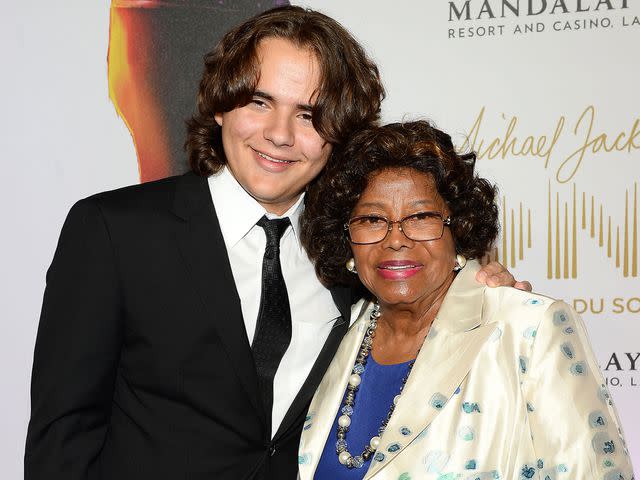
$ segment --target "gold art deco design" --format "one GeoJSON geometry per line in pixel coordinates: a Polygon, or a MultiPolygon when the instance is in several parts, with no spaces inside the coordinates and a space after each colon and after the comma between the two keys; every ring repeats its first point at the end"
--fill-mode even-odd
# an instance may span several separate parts
{"type": "Polygon", "coordinates": [[[499,261],[511,268],[516,267],[517,262],[524,259],[524,250],[532,248],[531,210],[526,207],[526,221],[525,218],[525,209],[522,202],[519,202],[517,210],[507,205],[507,201],[504,195],[502,201],[501,216],[502,236],[499,245],[496,245],[480,262],[485,264],[492,260],[499,261]]]}
{"type": "Polygon", "coordinates": [[[612,261],[617,269],[621,269],[623,277],[638,277],[638,187],[636,181],[632,187],[625,190],[624,203],[624,219],[622,225],[615,225],[610,214],[606,216],[604,205],[597,200],[595,196],[583,191],[578,195],[576,185],[572,184],[571,213],[571,220],[568,215],[568,201],[563,203],[564,215],[561,215],[561,203],[557,191],[554,203],[550,182],[548,192],[547,274],[547,278],[577,278],[577,235],[582,231],[600,247],[606,257],[612,261]],[[563,248],[559,248],[561,236],[563,240],[563,248]],[[580,210],[580,222],[577,221],[578,209],[580,210]],[[569,227],[571,231],[571,241],[569,242],[569,227]],[[580,206],[577,205],[580,197],[580,206]],[[553,214],[555,209],[555,219],[553,214]]]}
{"type": "MultiPolygon", "coordinates": [[[[636,181],[631,188],[625,189],[624,202],[624,221],[619,225],[614,222],[611,214],[607,214],[605,206],[594,195],[578,190],[574,182],[571,188],[571,197],[569,201],[561,201],[559,192],[553,192],[549,180],[547,204],[547,279],[578,279],[578,236],[585,236],[601,248],[602,252],[621,273],[623,277],[638,277],[638,186],[636,181]]],[[[532,210],[524,207],[521,201],[516,209],[509,206],[504,196],[501,207],[502,235],[499,243],[482,260],[483,264],[495,259],[514,269],[518,262],[524,259],[525,251],[532,247],[532,210]]]]}

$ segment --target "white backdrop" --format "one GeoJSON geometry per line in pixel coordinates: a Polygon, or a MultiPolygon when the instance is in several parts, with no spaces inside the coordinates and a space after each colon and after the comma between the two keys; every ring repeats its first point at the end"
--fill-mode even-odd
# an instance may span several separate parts
{"type": "MultiPolygon", "coordinates": [[[[640,135],[637,123],[640,109],[638,46],[640,42],[639,0],[581,1],[590,12],[576,12],[576,1],[565,1],[569,13],[547,11],[527,17],[525,0],[518,18],[507,10],[503,19],[499,1],[487,2],[495,18],[486,10],[478,17],[483,1],[469,0],[470,21],[450,19],[449,1],[426,2],[419,0],[387,2],[329,0],[304,2],[342,21],[360,39],[380,65],[388,94],[383,113],[386,121],[420,117],[432,119],[462,146],[474,123],[479,123],[474,147],[484,154],[477,167],[500,184],[505,203],[507,240],[498,244],[498,257],[506,257],[518,277],[531,280],[536,290],[588,307],[585,316],[597,354],[619,409],[636,470],[640,469],[640,414],[637,410],[640,388],[640,281],[634,268],[633,229],[639,216],[633,202],[635,185],[640,181],[640,135]],[[598,28],[554,31],[554,22],[587,20],[598,21],[598,28]],[[590,122],[592,139],[606,133],[606,147],[590,144],[579,165],[573,153],[583,147],[590,122]],[[487,152],[492,140],[504,138],[511,122],[514,143],[503,159],[499,141],[487,152]],[[483,37],[459,38],[459,29],[485,27],[483,37]],[[526,149],[525,137],[532,136],[534,147],[546,136],[545,149],[526,149]],[[576,190],[576,234],[573,242],[573,186],[576,190]],[[522,260],[520,256],[520,203],[523,209],[522,260]],[[619,231],[620,267],[616,267],[616,227],[619,231]],[[523,29],[533,23],[533,33],[512,33],[517,24],[523,29]],[[609,216],[612,224],[611,257],[607,253],[609,216]],[[591,238],[591,196],[594,204],[594,233],[591,238]],[[586,207],[585,229],[582,225],[582,192],[586,207]],[[600,209],[602,205],[603,242],[600,247],[600,209]],[[528,212],[531,216],[531,243],[528,247],[528,212]],[[625,192],[627,197],[625,251],[625,192]],[[556,219],[560,234],[556,248],[556,219]],[[558,137],[549,152],[556,129],[558,137]],[[567,247],[563,233],[567,223],[567,247]],[[556,217],[556,194],[560,216],[556,217]],[[548,201],[551,191],[551,217],[548,201]]],[[[29,375],[44,281],[64,216],[74,201],[91,193],[139,181],[132,139],[108,100],[106,55],[108,43],[109,2],[31,0],[22,2],[3,1],[0,22],[0,52],[5,63],[0,83],[4,103],[0,117],[0,152],[3,162],[0,212],[5,226],[0,237],[0,313],[0,361],[3,384],[0,414],[0,478],[20,479],[29,409],[29,375]]],[[[545,2],[532,0],[535,13],[545,2]]],[[[465,1],[455,1],[459,11],[465,1]]]]}
{"type": "Polygon", "coordinates": [[[106,56],[108,42],[109,2],[27,0],[19,2],[2,1],[0,20],[0,57],[3,61],[0,89],[2,93],[2,110],[0,114],[0,155],[2,159],[2,188],[0,192],[0,217],[4,220],[0,242],[0,367],[2,371],[2,393],[0,397],[0,478],[10,480],[22,478],[24,445],[29,414],[29,381],[35,336],[47,269],[51,260],[62,224],[68,210],[75,201],[94,192],[138,182],[136,157],[129,133],[108,100],[106,56]]]}

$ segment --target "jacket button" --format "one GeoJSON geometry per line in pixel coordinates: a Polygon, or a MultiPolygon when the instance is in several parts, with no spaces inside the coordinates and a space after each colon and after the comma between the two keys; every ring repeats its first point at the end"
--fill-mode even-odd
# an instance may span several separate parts
{"type": "Polygon", "coordinates": [[[268,452],[270,456],[272,456],[274,455],[276,451],[276,447],[275,445],[271,445],[269,448],[268,452]]]}

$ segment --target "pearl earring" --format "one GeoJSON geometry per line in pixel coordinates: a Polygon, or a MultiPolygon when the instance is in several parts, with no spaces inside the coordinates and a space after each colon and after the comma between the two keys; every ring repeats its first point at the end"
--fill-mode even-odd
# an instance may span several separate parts
{"type": "Polygon", "coordinates": [[[357,271],[354,258],[350,258],[346,263],[346,269],[350,272],[355,274],[357,271]]]}
{"type": "Polygon", "coordinates": [[[466,265],[467,261],[467,259],[462,255],[457,253],[456,258],[456,263],[453,269],[453,270],[457,272],[461,270],[466,265]]]}

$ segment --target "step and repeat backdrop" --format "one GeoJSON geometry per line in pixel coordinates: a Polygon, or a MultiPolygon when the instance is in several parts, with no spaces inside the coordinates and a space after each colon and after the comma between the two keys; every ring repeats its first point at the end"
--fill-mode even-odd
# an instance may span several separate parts
{"type": "MultiPolygon", "coordinates": [[[[640,283],[638,268],[638,240],[640,164],[640,0],[407,0],[401,1],[328,0],[291,2],[323,11],[350,29],[380,66],[387,93],[383,109],[384,122],[425,118],[451,134],[459,150],[478,152],[477,170],[499,184],[502,234],[488,257],[506,264],[519,279],[531,280],[535,290],[565,300],[584,316],[601,367],[618,408],[636,471],[640,468],[640,283]]],[[[0,31],[3,55],[13,70],[0,81],[7,96],[0,126],[5,188],[0,191],[0,207],[9,229],[0,239],[3,268],[1,307],[3,347],[0,356],[7,388],[3,397],[0,462],[4,478],[20,478],[29,410],[28,388],[32,354],[45,276],[65,214],[74,201],[93,192],[181,173],[187,168],[182,148],[185,132],[184,121],[193,110],[203,56],[227,29],[257,12],[287,2],[247,0],[114,0],[100,3],[75,0],[58,6],[38,0],[4,5],[0,31]]]]}

